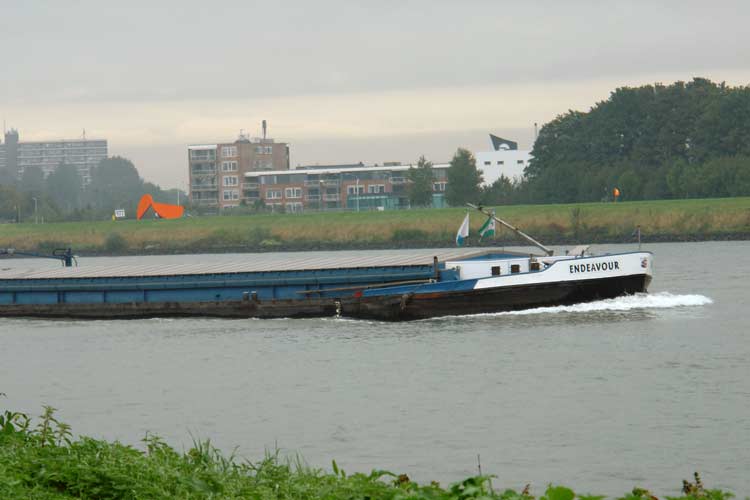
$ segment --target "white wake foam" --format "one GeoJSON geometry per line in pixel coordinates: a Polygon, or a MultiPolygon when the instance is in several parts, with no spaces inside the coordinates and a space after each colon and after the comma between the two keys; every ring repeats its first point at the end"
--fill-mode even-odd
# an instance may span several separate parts
{"type": "Polygon", "coordinates": [[[695,294],[677,295],[666,292],[649,294],[644,293],[567,306],[543,307],[517,311],[493,313],[499,315],[525,315],[559,313],[583,313],[601,311],[627,311],[637,309],[660,309],[681,307],[702,306],[713,303],[711,298],[701,295],[695,294]]]}

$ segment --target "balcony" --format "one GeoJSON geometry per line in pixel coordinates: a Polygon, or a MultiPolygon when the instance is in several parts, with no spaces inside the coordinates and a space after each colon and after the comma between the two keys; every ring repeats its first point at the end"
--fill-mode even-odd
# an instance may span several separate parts
{"type": "Polygon", "coordinates": [[[215,183],[211,184],[192,184],[191,187],[191,191],[212,191],[210,190],[216,191],[217,189],[217,185],[218,184],[215,183]]]}
{"type": "Polygon", "coordinates": [[[408,179],[404,177],[392,177],[391,180],[391,184],[406,184],[408,181],[408,179]]]}
{"type": "Polygon", "coordinates": [[[333,180],[327,179],[329,180],[305,180],[303,185],[310,187],[314,186],[333,187],[337,187],[341,184],[339,180],[333,180]]]}
{"type": "Polygon", "coordinates": [[[192,151],[190,155],[190,161],[200,162],[211,161],[216,161],[216,156],[215,151],[208,151],[204,152],[192,151]]]}
{"type": "Polygon", "coordinates": [[[260,184],[258,183],[251,183],[245,182],[244,184],[243,182],[244,189],[253,190],[257,190],[260,188],[260,184]]]}
{"type": "Polygon", "coordinates": [[[340,195],[338,194],[326,194],[323,196],[323,200],[327,202],[330,201],[339,201],[340,199],[340,195]]]}
{"type": "Polygon", "coordinates": [[[308,201],[320,201],[320,195],[308,195],[304,198],[308,201]]]}

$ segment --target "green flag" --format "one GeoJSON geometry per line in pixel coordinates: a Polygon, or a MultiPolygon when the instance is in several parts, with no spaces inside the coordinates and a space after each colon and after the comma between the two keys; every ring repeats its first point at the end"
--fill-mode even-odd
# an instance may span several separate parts
{"type": "Polygon", "coordinates": [[[480,240],[486,236],[491,237],[495,235],[495,228],[496,230],[494,215],[493,211],[493,215],[489,216],[487,220],[481,227],[479,230],[480,240]]]}

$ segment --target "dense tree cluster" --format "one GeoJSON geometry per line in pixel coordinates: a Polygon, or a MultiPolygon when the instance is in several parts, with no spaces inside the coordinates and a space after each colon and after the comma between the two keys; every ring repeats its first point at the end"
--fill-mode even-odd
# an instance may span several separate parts
{"type": "Polygon", "coordinates": [[[615,90],[607,101],[599,103],[588,112],[569,111],[542,127],[533,149],[533,158],[526,170],[527,181],[517,187],[528,201],[548,202],[597,201],[610,196],[613,188],[617,187],[625,200],[750,195],[750,87],[731,87],[700,78],[687,83],[677,82],[671,85],[650,85],[634,88],[623,87],[615,90]]]}
{"type": "Polygon", "coordinates": [[[419,159],[416,167],[410,167],[407,173],[410,182],[408,192],[411,207],[427,207],[431,206],[433,199],[433,189],[434,173],[432,167],[432,163],[426,160],[422,155],[419,159]]]}
{"type": "Polygon", "coordinates": [[[468,203],[475,203],[480,197],[483,179],[481,170],[477,169],[475,158],[471,152],[463,148],[459,148],[453,157],[447,170],[446,200],[450,206],[462,206],[468,203]]]}
{"type": "Polygon", "coordinates": [[[115,209],[124,209],[129,217],[133,217],[138,201],[143,194],[151,194],[157,202],[175,203],[177,198],[176,190],[163,190],[157,185],[147,182],[140,178],[137,170],[130,160],[119,157],[111,157],[101,161],[91,174],[91,182],[84,188],[78,171],[74,166],[62,164],[46,177],[39,167],[26,167],[20,180],[8,172],[0,171],[0,222],[20,221],[30,221],[36,218],[49,221],[99,219],[111,217],[115,209]]]}

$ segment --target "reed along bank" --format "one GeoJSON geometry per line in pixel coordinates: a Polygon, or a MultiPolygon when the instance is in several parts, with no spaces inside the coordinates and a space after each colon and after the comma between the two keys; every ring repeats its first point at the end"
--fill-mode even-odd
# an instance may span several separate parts
{"type": "MultiPolygon", "coordinates": [[[[71,247],[78,255],[112,255],[182,253],[246,252],[293,250],[416,248],[454,246],[456,231],[468,209],[462,208],[420,209],[377,212],[310,212],[297,214],[259,213],[240,215],[194,216],[176,220],[121,220],[7,224],[0,225],[0,247],[43,253],[56,248],[71,247]]],[[[672,200],[605,203],[497,206],[497,215],[548,244],[599,243],[633,243],[638,226],[645,242],[728,240],[744,240],[750,238],[750,197],[736,198],[672,200]]],[[[472,246],[486,245],[523,244],[512,232],[499,228],[495,237],[479,241],[477,231],[486,218],[474,211],[471,215],[471,232],[468,244],[472,246]]]]}

